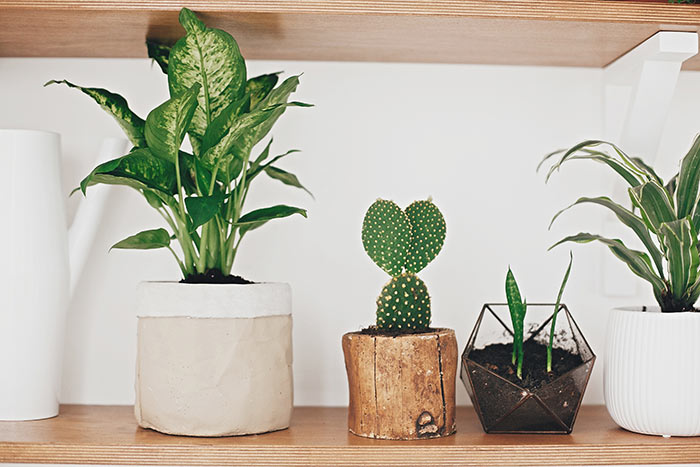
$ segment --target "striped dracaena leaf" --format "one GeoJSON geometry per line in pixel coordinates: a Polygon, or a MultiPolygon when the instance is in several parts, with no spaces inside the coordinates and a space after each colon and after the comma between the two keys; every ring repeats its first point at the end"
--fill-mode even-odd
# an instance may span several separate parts
{"type": "Polygon", "coordinates": [[[677,218],[667,192],[659,184],[654,181],[650,181],[638,186],[629,189],[630,196],[635,206],[639,208],[643,219],[649,229],[658,234],[661,224],[677,220],[677,218]]]}
{"type": "Polygon", "coordinates": [[[200,85],[198,97],[198,105],[194,113],[189,131],[197,139],[203,137],[208,125],[225,108],[244,94],[246,80],[246,69],[244,60],[233,37],[226,32],[218,29],[207,28],[190,9],[183,8],[180,13],[180,22],[187,34],[175,44],[169,54],[168,71],[168,78],[171,96],[176,96],[191,88],[196,84],[200,85]]]}
{"type": "Polygon", "coordinates": [[[697,247],[697,233],[688,217],[680,220],[664,223],[660,227],[660,236],[665,248],[668,265],[670,289],[672,296],[678,300],[685,296],[688,289],[698,279],[698,266],[700,266],[700,259],[697,247]]]}
{"type": "MultiPolygon", "coordinates": [[[[619,175],[631,186],[636,186],[642,183],[639,174],[634,170],[603,152],[584,149],[576,146],[565,152],[562,158],[550,168],[545,179],[547,183],[555,171],[559,170],[562,164],[567,161],[578,160],[592,160],[606,165],[615,171],[619,175]]],[[[547,158],[545,158],[540,164],[539,168],[547,158]]]]}
{"type": "Polygon", "coordinates": [[[647,281],[651,284],[656,294],[662,293],[666,287],[664,281],[653,272],[651,261],[645,253],[626,247],[622,241],[618,239],[611,239],[603,237],[599,235],[582,232],[571,236],[566,237],[553,245],[549,248],[550,250],[555,247],[568,242],[587,243],[597,241],[606,245],[615,256],[626,264],[633,273],[647,281]]]}
{"type": "Polygon", "coordinates": [[[681,219],[695,214],[697,204],[700,185],[700,135],[697,135],[689,151],[682,161],[678,177],[677,188],[675,192],[677,217],[681,219]]]}
{"type": "Polygon", "coordinates": [[[144,134],[145,121],[133,112],[129,107],[125,98],[118,94],[99,88],[91,88],[79,86],[66,80],[52,80],[47,82],[44,86],[55,84],[64,84],[71,88],[77,89],[89,96],[104,110],[112,116],[122,129],[128,138],[135,147],[143,147],[147,144],[144,134]]]}
{"type": "Polygon", "coordinates": [[[199,84],[194,84],[193,87],[171,98],[150,112],[146,121],[145,135],[149,148],[154,155],[174,164],[178,156],[180,147],[192,119],[197,103],[197,96],[199,92],[199,84]]]}
{"type": "Polygon", "coordinates": [[[641,241],[649,253],[660,276],[664,277],[662,256],[661,252],[652,238],[646,225],[643,220],[630,211],[616,203],[607,197],[596,197],[592,198],[586,197],[581,197],[574,203],[558,212],[553,218],[550,224],[550,228],[559,216],[574,206],[588,203],[603,206],[611,210],[622,223],[633,231],[641,241]]]}

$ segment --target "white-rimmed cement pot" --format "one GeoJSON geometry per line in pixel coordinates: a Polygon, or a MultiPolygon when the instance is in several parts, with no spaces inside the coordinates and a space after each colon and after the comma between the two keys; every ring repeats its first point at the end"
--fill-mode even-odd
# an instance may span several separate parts
{"type": "Polygon", "coordinates": [[[139,286],[137,307],[138,317],[138,341],[135,415],[140,426],[171,434],[197,436],[223,436],[262,433],[287,428],[290,422],[293,401],[291,289],[288,284],[272,283],[242,285],[188,284],[169,282],[146,282],[139,286]]]}
{"type": "Polygon", "coordinates": [[[614,308],[610,314],[608,323],[604,375],[604,389],[606,406],[615,423],[628,430],[645,434],[669,436],[700,436],[700,398],[698,392],[700,385],[700,348],[697,343],[700,332],[700,312],[661,313],[658,307],[614,308]]]}

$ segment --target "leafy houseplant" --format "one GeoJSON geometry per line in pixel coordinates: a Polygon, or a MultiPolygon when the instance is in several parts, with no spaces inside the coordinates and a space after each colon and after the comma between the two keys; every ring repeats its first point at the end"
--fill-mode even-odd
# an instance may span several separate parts
{"type": "Polygon", "coordinates": [[[263,173],[287,185],[303,188],[296,176],[277,167],[278,162],[295,150],[273,157],[269,143],[254,156],[254,147],[263,140],[287,107],[307,105],[288,100],[299,84],[299,76],[290,77],[278,85],[278,72],[248,79],[244,60],[233,37],[225,31],[208,28],[189,9],[182,9],[179,18],[186,34],[171,47],[148,43],[149,54],[168,76],[170,98],[149,113],[145,121],[130,110],[124,97],[103,89],[82,87],[67,81],[51,81],[47,84],[61,83],[87,94],[116,119],[134,146],[130,153],[97,166],[79,185],[83,193],[94,183],[124,185],[137,190],[165,221],[169,230],[161,228],[140,232],[115,244],[114,248],[145,249],[168,248],[175,257],[186,283],[150,282],[140,284],[137,297],[138,335],[135,414],[139,425],[167,433],[198,436],[242,435],[287,428],[292,410],[291,288],[285,283],[251,283],[229,275],[244,235],[269,221],[297,214],[306,216],[305,209],[280,205],[244,212],[244,207],[252,182],[263,173]],[[184,136],[188,136],[192,151],[183,150],[184,136]],[[180,253],[173,248],[173,238],[180,245],[180,253]]]}
{"type": "Polygon", "coordinates": [[[551,305],[528,304],[522,299],[514,274],[508,269],[505,288],[508,304],[485,304],[462,356],[462,378],[486,433],[570,433],[595,360],[593,353],[580,332],[567,307],[560,302],[570,274],[572,262],[571,258],[559,289],[557,300],[550,315],[551,305]],[[557,328],[557,316],[563,311],[567,320],[557,328]],[[506,308],[513,327],[507,327],[506,308]]]}
{"type": "Polygon", "coordinates": [[[64,84],[88,95],[117,120],[133,145],[131,153],[97,166],[79,185],[84,194],[90,185],[101,184],[125,185],[137,190],[164,219],[171,232],[161,228],[140,232],[115,244],[112,248],[133,249],[167,248],[174,256],[185,279],[207,282],[229,276],[240,244],[246,234],[273,219],[299,214],[306,217],[306,210],[296,207],[280,205],[244,212],[244,205],[252,183],[262,172],[288,185],[303,188],[296,176],[277,167],[277,163],[293,151],[272,157],[270,143],[254,158],[251,154],[254,146],[264,138],[287,107],[308,105],[288,100],[299,84],[299,76],[292,76],[277,86],[279,74],[275,73],[247,79],[245,62],[233,37],[221,30],[207,28],[189,9],[182,9],[179,19],[187,34],[172,47],[149,43],[149,55],[156,60],[168,77],[171,98],[152,110],[144,120],[130,110],[124,97],[103,89],[80,87],[68,81],[50,81],[46,84],[64,84]],[[181,149],[186,134],[191,142],[192,154],[181,149]],[[181,256],[171,247],[171,237],[181,246],[181,256]]]}
{"type": "Polygon", "coordinates": [[[392,201],[379,199],[371,205],[365,216],[362,229],[362,240],[364,248],[372,260],[393,278],[383,288],[376,302],[376,325],[359,332],[348,333],[343,336],[342,343],[348,377],[350,397],[348,424],[350,432],[365,437],[389,439],[409,439],[430,438],[451,435],[455,430],[455,384],[457,361],[457,346],[454,331],[450,329],[430,329],[431,311],[430,297],[424,282],[415,275],[435,258],[443,246],[446,233],[446,224],[441,212],[430,200],[416,201],[403,210],[392,201]]]}
{"type": "Polygon", "coordinates": [[[596,241],[602,243],[636,275],[650,284],[660,309],[646,306],[613,309],[609,316],[605,373],[605,391],[606,405],[613,419],[625,429],[649,434],[672,435],[700,435],[700,403],[691,390],[700,360],[696,355],[693,332],[700,332],[700,313],[696,313],[695,303],[700,295],[700,263],[697,228],[700,222],[700,136],[697,136],[681,162],[679,172],[665,182],[650,165],[641,159],[627,154],[614,144],[596,140],[584,141],[567,150],[557,151],[546,156],[541,164],[558,157],[547,173],[547,179],[565,163],[574,160],[590,160],[606,165],[626,181],[631,205],[629,209],[605,196],[583,197],[555,215],[552,222],[571,207],[583,204],[597,204],[610,210],[622,224],[635,234],[645,251],[632,248],[618,239],[584,232],[566,237],[551,247],[567,242],[586,243],[596,241]]]}

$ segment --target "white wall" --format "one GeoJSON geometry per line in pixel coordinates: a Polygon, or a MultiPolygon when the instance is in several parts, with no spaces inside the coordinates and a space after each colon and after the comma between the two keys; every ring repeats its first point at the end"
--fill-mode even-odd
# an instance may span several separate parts
{"type": "MultiPolygon", "coordinates": [[[[285,163],[315,195],[317,200],[270,180],[254,187],[250,208],[281,202],[309,207],[309,219],[292,218],[269,225],[247,238],[234,271],[254,280],[291,282],[294,290],[296,404],[345,405],[347,392],[340,342],[341,333],[361,328],[373,322],[374,300],[387,277],[362,251],[359,228],[366,208],[378,197],[393,199],[402,205],[431,195],[447,217],[447,244],[436,260],[422,273],[433,296],[433,324],[456,328],[461,351],[483,302],[502,301],[505,272],[511,264],[529,301],[553,301],[567,260],[568,247],[547,253],[545,248],[566,233],[601,230],[605,217],[602,208],[583,207],[565,216],[549,233],[548,221],[557,210],[582,195],[607,194],[615,179],[602,167],[587,163],[571,163],[546,186],[534,168],[545,152],[603,134],[601,70],[484,66],[295,62],[249,62],[250,75],[280,70],[290,73],[304,72],[297,98],[317,105],[311,109],[290,109],[275,129],[273,150],[303,149],[285,163]]],[[[71,403],[132,404],[135,348],[134,287],[141,280],[178,279],[178,270],[167,252],[106,252],[112,243],[141,229],[161,226],[158,218],[134,191],[115,189],[69,313],[62,401],[71,403]]],[[[121,134],[116,124],[83,94],[65,88],[40,86],[48,79],[61,78],[122,93],[142,116],[167,97],[165,77],[146,60],[0,59],[0,127],[49,129],[62,133],[66,194],[92,168],[90,162],[102,138],[121,134]]],[[[647,285],[638,282],[636,296],[612,297],[603,295],[601,274],[607,251],[596,245],[574,246],[574,267],[565,299],[596,353],[602,357],[607,309],[620,304],[653,304],[647,285]]],[[[668,176],[700,127],[700,73],[683,72],[661,146],[658,163],[668,176]]],[[[586,397],[588,403],[602,403],[602,358],[596,369],[586,397]]],[[[604,277],[629,276],[623,266],[606,271],[604,277]]],[[[468,402],[463,386],[458,383],[458,403],[468,402]]],[[[69,212],[73,212],[80,197],[73,197],[69,212]]]]}

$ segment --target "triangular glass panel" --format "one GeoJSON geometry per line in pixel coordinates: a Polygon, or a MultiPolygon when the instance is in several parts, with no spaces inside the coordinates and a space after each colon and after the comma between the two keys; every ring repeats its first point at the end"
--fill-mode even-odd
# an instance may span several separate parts
{"type": "Polygon", "coordinates": [[[564,433],[568,431],[558,420],[537,401],[535,397],[531,396],[510,413],[501,419],[498,423],[486,430],[489,433],[516,433],[521,432],[525,429],[531,433],[564,433]]]}
{"type": "Polygon", "coordinates": [[[529,394],[525,391],[473,362],[469,361],[466,366],[468,370],[473,392],[469,391],[472,399],[472,403],[479,408],[481,415],[481,420],[485,430],[511,411],[522,399],[529,394]],[[489,397],[479,397],[480,394],[489,394],[489,397]]]}

